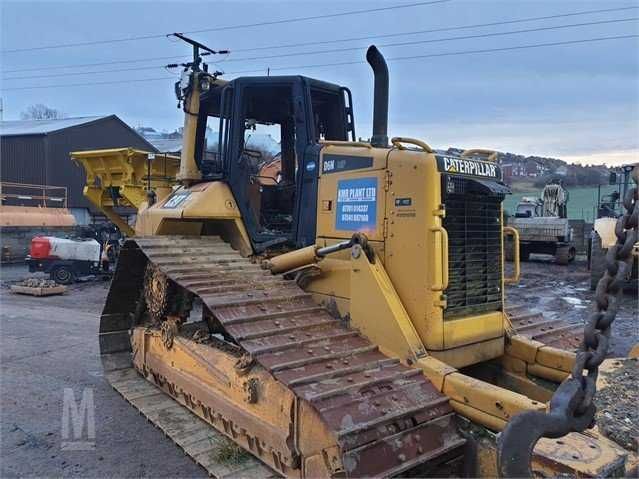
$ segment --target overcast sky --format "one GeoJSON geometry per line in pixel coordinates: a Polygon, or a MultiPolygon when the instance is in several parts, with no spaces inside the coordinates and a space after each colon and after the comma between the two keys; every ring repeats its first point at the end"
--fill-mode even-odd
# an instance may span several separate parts
{"type": "MultiPolygon", "coordinates": [[[[549,30],[393,46],[386,44],[421,41],[625,19],[639,18],[639,1],[450,0],[442,3],[308,21],[192,34],[195,38],[214,48],[233,51],[214,66],[226,72],[227,79],[240,76],[232,72],[251,70],[263,75],[270,66],[273,74],[302,74],[349,86],[353,92],[358,136],[370,136],[372,107],[372,76],[367,64],[304,68],[300,66],[363,60],[366,46],[376,42],[388,59],[609,37],[635,35],[629,38],[506,51],[430,57],[389,62],[391,81],[390,134],[421,138],[435,147],[482,147],[525,154],[548,155],[571,161],[606,163],[639,161],[639,21],[601,23],[549,30]],[[450,31],[454,27],[620,7],[638,7],[632,9],[450,31]],[[246,49],[295,43],[346,39],[445,28],[450,30],[293,48],[246,49]],[[307,51],[304,55],[264,59],[263,57],[307,51]]],[[[130,1],[16,2],[1,0],[2,97],[5,119],[17,119],[30,104],[43,103],[72,116],[116,114],[132,126],[144,125],[173,131],[183,119],[174,99],[172,83],[178,72],[168,72],[161,66],[189,55],[189,47],[164,37],[106,44],[16,52],[6,50],[202,29],[413,3],[419,0],[387,1],[244,1],[208,2],[130,1]],[[53,70],[48,67],[174,56],[174,60],[155,60],[53,70]],[[81,75],[75,73],[134,68],[138,70],[81,75]],[[31,85],[47,88],[17,90],[31,85]],[[122,80],[126,83],[94,84],[122,80]]]]}

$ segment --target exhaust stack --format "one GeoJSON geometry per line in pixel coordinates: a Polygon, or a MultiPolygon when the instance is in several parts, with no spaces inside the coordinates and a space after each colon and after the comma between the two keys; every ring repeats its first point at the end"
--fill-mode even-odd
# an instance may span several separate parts
{"type": "Polygon", "coordinates": [[[367,50],[366,58],[372,69],[374,74],[374,95],[373,118],[373,132],[370,143],[375,147],[388,147],[388,115],[389,93],[389,77],[387,64],[383,56],[376,46],[372,45],[367,50]]]}

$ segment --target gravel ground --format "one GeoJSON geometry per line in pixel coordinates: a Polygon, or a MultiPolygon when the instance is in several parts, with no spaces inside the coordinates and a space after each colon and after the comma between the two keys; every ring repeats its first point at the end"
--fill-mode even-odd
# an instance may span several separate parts
{"type": "MultiPolygon", "coordinates": [[[[0,291],[1,310],[0,315],[0,478],[25,477],[207,477],[206,473],[114,391],[103,378],[98,350],[98,330],[99,314],[106,296],[108,283],[99,281],[75,284],[64,295],[41,298],[11,294],[5,285],[25,277],[25,266],[11,266],[1,268],[3,287],[0,291]],[[92,391],[95,410],[95,449],[80,451],[64,450],[62,432],[64,388],[72,388],[78,405],[86,388],[92,391]]],[[[82,438],[87,434],[84,428],[82,438]]]]}
{"type": "Polygon", "coordinates": [[[621,363],[620,367],[609,373],[603,373],[607,385],[595,396],[595,403],[597,407],[597,423],[601,432],[608,437],[629,450],[638,451],[639,431],[639,407],[637,407],[637,389],[639,385],[639,370],[637,359],[627,359],[621,363]]]}
{"type": "MultiPolygon", "coordinates": [[[[143,418],[108,385],[102,375],[97,343],[99,314],[107,293],[108,282],[94,281],[72,285],[64,295],[38,298],[11,294],[7,285],[28,276],[24,265],[1,267],[0,309],[0,457],[0,477],[142,477],[205,477],[206,473],[160,432],[143,418]],[[86,388],[93,391],[95,410],[95,449],[84,451],[62,450],[63,397],[65,388],[71,388],[78,402],[86,388]]],[[[512,303],[527,303],[540,309],[550,317],[564,315],[575,321],[582,321],[589,310],[589,302],[592,295],[588,287],[588,272],[583,261],[567,266],[560,266],[540,259],[523,264],[521,284],[507,288],[507,296],[512,303]]],[[[611,355],[624,356],[638,339],[637,322],[637,297],[625,296],[621,306],[619,316],[613,327],[613,344],[611,355]]]]}

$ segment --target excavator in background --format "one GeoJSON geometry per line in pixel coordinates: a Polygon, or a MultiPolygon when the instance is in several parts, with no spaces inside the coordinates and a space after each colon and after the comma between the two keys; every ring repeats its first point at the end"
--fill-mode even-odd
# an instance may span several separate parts
{"type": "Polygon", "coordinates": [[[356,141],[352,96],[348,88],[302,76],[241,77],[227,82],[207,70],[199,53],[208,47],[179,35],[193,47],[193,60],[186,64],[176,92],[185,112],[183,148],[174,184],[141,195],[130,184],[145,185],[143,159],[132,168],[143,173],[124,180],[103,169],[86,188],[97,199],[99,189],[113,197],[129,197],[138,210],[134,233],[124,244],[100,322],[99,342],[105,375],[113,387],[213,475],[220,476],[212,427],[285,477],[497,476],[518,474],[517,464],[545,476],[567,474],[582,477],[626,475],[629,453],[601,435],[576,433],[586,426],[573,426],[546,439],[498,444],[498,433],[523,411],[545,412],[558,386],[572,371],[582,326],[547,320],[521,306],[505,309],[503,285],[519,276],[517,260],[513,277],[504,277],[503,235],[518,235],[503,224],[502,202],[508,191],[490,151],[470,149],[459,156],[440,155],[422,140],[387,136],[388,70],[382,54],[372,45],[366,54],[375,76],[373,134],[370,141],[356,141]],[[264,180],[261,153],[246,147],[246,138],[259,126],[278,131],[282,143],[277,177],[264,180]],[[218,127],[218,154],[208,154],[206,136],[212,124],[218,127]],[[499,450],[520,451],[507,457],[499,450]]]}
{"type": "MultiPolygon", "coordinates": [[[[524,197],[517,205],[514,216],[508,218],[507,225],[518,230],[520,243],[520,261],[528,261],[530,254],[546,254],[554,256],[556,263],[566,265],[573,261],[576,256],[576,249],[573,242],[573,232],[568,219],[567,208],[569,193],[560,182],[551,182],[544,187],[539,198],[524,197]]],[[[509,261],[513,260],[514,245],[510,239],[506,245],[506,256],[509,261]]]]}

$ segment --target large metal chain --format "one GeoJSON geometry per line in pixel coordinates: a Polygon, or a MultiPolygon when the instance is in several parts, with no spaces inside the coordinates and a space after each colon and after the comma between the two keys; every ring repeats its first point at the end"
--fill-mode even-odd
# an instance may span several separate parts
{"type": "MultiPolygon", "coordinates": [[[[557,438],[572,432],[580,432],[594,425],[596,409],[593,403],[599,367],[605,358],[610,343],[611,327],[617,313],[623,285],[632,269],[634,244],[639,240],[638,226],[639,222],[638,190],[636,186],[628,189],[623,200],[624,212],[617,220],[615,227],[616,243],[607,250],[604,276],[599,280],[595,293],[593,311],[585,323],[583,341],[576,355],[575,363],[570,376],[557,389],[551,398],[548,412],[532,411],[523,412],[513,417],[500,436],[498,447],[498,466],[501,477],[532,477],[530,462],[535,444],[542,437],[557,438]]],[[[635,167],[631,174],[635,184],[639,184],[639,167],[635,167]]]]}
{"type": "MultiPolygon", "coordinates": [[[[581,379],[585,381],[584,397],[577,411],[581,413],[592,404],[596,388],[598,369],[607,354],[611,333],[611,326],[617,314],[621,290],[632,269],[633,253],[634,246],[638,239],[639,207],[637,203],[637,186],[628,189],[623,201],[625,211],[623,215],[618,218],[615,227],[616,243],[608,249],[606,257],[606,269],[603,276],[598,282],[595,294],[595,310],[590,316],[585,326],[583,342],[577,354],[576,360],[571,375],[575,379],[581,379]],[[583,372],[587,372],[585,378],[583,372]]],[[[638,168],[633,169],[633,178],[637,183],[638,168]]]]}

